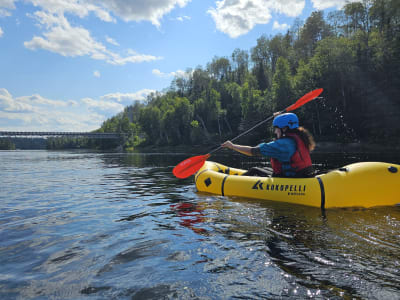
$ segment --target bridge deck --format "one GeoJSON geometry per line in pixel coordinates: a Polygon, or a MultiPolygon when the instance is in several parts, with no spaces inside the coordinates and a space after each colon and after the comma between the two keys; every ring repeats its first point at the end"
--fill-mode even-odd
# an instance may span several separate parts
{"type": "Polygon", "coordinates": [[[34,136],[39,137],[58,137],[62,136],[73,137],[84,137],[102,139],[115,139],[119,138],[120,135],[119,135],[115,133],[102,133],[80,132],[36,132],[32,131],[32,132],[9,131],[0,131],[0,138],[3,137],[30,137],[34,136]]]}

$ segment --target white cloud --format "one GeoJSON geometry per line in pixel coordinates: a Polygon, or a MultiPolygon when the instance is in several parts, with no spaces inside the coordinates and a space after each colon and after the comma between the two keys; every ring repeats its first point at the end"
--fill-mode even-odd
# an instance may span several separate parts
{"type": "Polygon", "coordinates": [[[116,15],[126,21],[150,21],[154,25],[158,27],[162,24],[159,23],[163,16],[173,10],[176,6],[183,7],[192,0],[137,0],[133,1],[119,0],[103,0],[102,5],[112,11],[116,15]]]}
{"type": "Polygon", "coordinates": [[[9,11],[10,10],[14,10],[15,8],[15,4],[13,3],[17,0],[0,0],[0,17],[4,17],[9,16],[11,15],[9,11]]]}
{"type": "Polygon", "coordinates": [[[119,46],[119,43],[117,42],[113,39],[107,36],[106,37],[106,41],[111,44],[115,46],[119,46]]]}
{"type": "MultiPolygon", "coordinates": [[[[162,17],[170,12],[177,7],[184,7],[192,0],[137,0],[133,1],[119,0],[105,0],[101,1],[91,0],[25,0],[37,7],[53,14],[63,14],[67,13],[75,15],[81,18],[88,16],[92,11],[100,20],[108,22],[116,22],[111,13],[127,22],[134,21],[138,22],[143,21],[149,21],[159,28],[162,17]]],[[[14,3],[21,0],[0,0],[0,15],[10,15],[9,10],[15,9],[14,3]]]]}
{"type": "Polygon", "coordinates": [[[13,3],[17,1],[15,0],[0,0],[0,8],[13,9],[15,9],[15,4],[13,3]]]}
{"type": "Polygon", "coordinates": [[[105,95],[101,97],[101,100],[114,101],[116,101],[120,103],[125,103],[123,104],[129,105],[136,101],[142,101],[146,100],[147,96],[157,91],[150,89],[144,89],[134,93],[112,93],[105,95]]]}
{"type": "Polygon", "coordinates": [[[88,16],[89,12],[94,12],[97,17],[103,21],[110,22],[114,21],[108,11],[101,7],[97,5],[95,5],[89,1],[69,0],[29,0],[34,6],[39,7],[53,14],[61,14],[68,13],[76,15],[82,18],[88,16]]]}
{"type": "Polygon", "coordinates": [[[34,15],[40,24],[48,28],[48,31],[44,32],[42,36],[34,36],[32,40],[24,43],[25,47],[32,50],[42,49],[57,53],[64,56],[74,57],[79,56],[89,56],[93,59],[99,60],[103,60],[110,64],[119,65],[124,65],[128,63],[135,63],[153,61],[162,58],[155,56],[135,53],[131,56],[123,57],[119,54],[108,50],[104,45],[98,42],[93,38],[88,30],[82,27],[72,27],[64,15],[58,15],[42,11],[37,11],[34,15]]]}
{"type": "Polygon", "coordinates": [[[96,69],[93,73],[94,76],[98,78],[102,76],[101,75],[99,71],[97,70],[96,69]]]}
{"type": "Polygon", "coordinates": [[[157,57],[152,55],[140,54],[135,52],[131,50],[132,51],[127,51],[131,54],[130,56],[122,57],[118,54],[110,52],[109,51],[109,56],[106,60],[108,63],[116,65],[124,65],[128,63],[137,63],[154,61],[164,59],[161,57],[157,57]]]}
{"type": "Polygon", "coordinates": [[[217,29],[222,32],[228,34],[231,38],[235,38],[247,33],[251,30],[258,24],[266,24],[270,22],[273,12],[281,13],[291,17],[295,17],[300,15],[305,5],[305,0],[255,0],[251,1],[247,0],[222,0],[216,2],[216,8],[211,8],[207,11],[215,21],[217,29]]]}
{"type": "Polygon", "coordinates": [[[89,98],[85,98],[78,100],[58,100],[48,99],[40,95],[36,94],[29,96],[14,97],[5,88],[0,88],[0,130],[25,130],[50,131],[89,131],[99,128],[104,120],[122,111],[126,105],[130,104],[134,101],[141,101],[145,100],[147,95],[156,91],[147,89],[141,90],[135,93],[116,93],[104,95],[98,99],[89,98]]]}
{"type": "Polygon", "coordinates": [[[95,111],[108,112],[112,112],[112,114],[116,114],[124,109],[124,107],[122,104],[114,102],[99,100],[95,100],[91,98],[83,98],[81,101],[88,107],[92,110],[95,111]]]}
{"type": "Polygon", "coordinates": [[[33,105],[46,105],[56,107],[65,107],[69,105],[67,102],[59,100],[53,100],[45,98],[37,94],[35,94],[31,96],[24,96],[17,98],[18,101],[26,103],[30,103],[33,105]]]}
{"type": "Polygon", "coordinates": [[[172,75],[170,76],[177,77],[184,77],[188,74],[184,71],[182,70],[178,70],[174,72],[169,73],[172,75]]]}
{"type": "MultiPolygon", "coordinates": [[[[118,4],[117,7],[123,9],[122,4],[117,1],[109,1],[100,5],[98,1],[86,0],[25,0],[32,3],[38,10],[32,15],[38,22],[39,27],[43,30],[42,34],[34,37],[29,41],[24,42],[25,47],[32,50],[42,49],[70,57],[83,56],[87,56],[97,60],[103,60],[110,64],[119,65],[124,65],[128,63],[135,63],[146,62],[163,59],[152,55],[136,53],[127,56],[108,50],[106,46],[96,40],[87,29],[82,26],[72,26],[64,14],[71,14],[82,18],[86,17],[92,12],[103,21],[108,22],[115,22],[104,4],[118,4]]],[[[125,5],[128,11],[140,5],[145,6],[150,10],[154,7],[165,7],[165,1],[155,2],[145,1],[140,4],[136,0],[134,4],[125,5]]],[[[0,16],[5,15],[10,15],[9,10],[15,9],[15,3],[18,0],[0,0],[0,16]]],[[[172,5],[171,9],[177,5],[185,5],[188,0],[176,0],[167,2],[172,5]]],[[[107,42],[116,46],[120,46],[117,42],[111,38],[107,37],[107,42]]],[[[118,9],[115,13],[118,15],[118,9]]]]}
{"type": "Polygon", "coordinates": [[[341,9],[346,3],[351,2],[362,2],[359,0],[311,0],[313,4],[313,7],[319,10],[323,10],[328,8],[335,7],[339,9],[341,9]]]}
{"type": "Polygon", "coordinates": [[[177,17],[176,20],[182,22],[186,20],[191,20],[191,17],[187,16],[179,16],[181,17],[177,17]]]}
{"type": "Polygon", "coordinates": [[[3,35],[3,31],[1,27],[0,28],[0,37],[4,36],[3,35]]]}
{"type": "Polygon", "coordinates": [[[302,12],[305,6],[305,0],[266,0],[263,2],[267,2],[271,5],[271,9],[279,13],[284,14],[290,17],[295,17],[299,16],[302,12]]]}
{"type": "Polygon", "coordinates": [[[153,74],[159,77],[161,77],[165,76],[164,72],[163,74],[159,69],[153,69],[152,72],[153,74]]]}
{"type": "Polygon", "coordinates": [[[28,103],[25,103],[27,102],[16,99],[14,99],[10,93],[5,89],[4,88],[0,88],[0,111],[11,112],[9,113],[22,112],[22,113],[29,112],[35,112],[36,110],[33,106],[28,103]]]}
{"type": "Polygon", "coordinates": [[[285,31],[286,30],[290,27],[289,25],[285,23],[281,24],[278,23],[280,22],[274,21],[273,25],[273,29],[285,31]]]}
{"type": "Polygon", "coordinates": [[[155,75],[159,77],[184,77],[186,74],[186,72],[182,70],[178,70],[174,72],[166,73],[162,72],[158,69],[153,69],[152,72],[155,75]]]}
{"type": "Polygon", "coordinates": [[[31,41],[23,43],[26,47],[32,50],[39,49],[43,49],[60,54],[64,56],[80,56],[92,54],[105,51],[105,47],[93,39],[90,34],[89,31],[81,27],[72,27],[64,16],[60,15],[55,15],[43,12],[36,12],[35,14],[41,24],[47,25],[45,27],[51,27],[49,31],[45,32],[43,37],[35,36],[31,41]]]}
{"type": "Polygon", "coordinates": [[[37,94],[15,98],[4,88],[0,88],[0,110],[7,112],[19,113],[22,112],[32,112],[36,113],[40,111],[40,109],[44,107],[53,108],[69,107],[72,103],[59,100],[53,100],[45,98],[37,94]]]}
{"type": "MultiPolygon", "coordinates": [[[[37,20],[42,33],[38,35],[33,36],[31,40],[24,42],[25,47],[32,50],[42,49],[70,57],[87,56],[96,60],[103,60],[110,64],[119,65],[124,65],[130,63],[136,63],[154,61],[163,58],[154,55],[144,54],[134,52],[125,56],[120,52],[111,51],[103,44],[95,39],[89,30],[79,25],[72,25],[67,18],[68,15],[74,15],[80,18],[87,17],[90,13],[94,13],[100,20],[107,22],[117,22],[111,14],[126,21],[149,21],[158,27],[163,16],[177,7],[183,7],[192,0],[137,0],[133,1],[117,0],[106,0],[102,1],[88,0],[23,0],[31,4],[38,9],[32,16],[37,20]]],[[[22,0],[0,0],[0,15],[9,15],[9,10],[15,9],[15,2],[22,0]]],[[[106,36],[106,41],[115,46],[120,46],[114,39],[106,36]]],[[[185,16],[181,20],[190,18],[185,16]]]]}

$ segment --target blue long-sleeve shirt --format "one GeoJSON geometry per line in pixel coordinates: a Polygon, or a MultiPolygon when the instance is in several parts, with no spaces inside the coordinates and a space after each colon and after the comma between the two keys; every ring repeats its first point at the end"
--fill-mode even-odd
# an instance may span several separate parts
{"type": "Polygon", "coordinates": [[[261,154],[261,155],[276,159],[282,163],[282,170],[285,175],[290,177],[295,176],[296,172],[292,168],[290,164],[291,157],[293,156],[297,149],[297,146],[295,140],[291,138],[283,138],[267,143],[262,143],[257,146],[261,154]]]}
{"type": "Polygon", "coordinates": [[[291,158],[297,149],[297,146],[295,140],[291,138],[283,138],[267,143],[262,143],[257,146],[259,149],[261,154],[268,157],[274,158],[281,162],[290,162],[291,158]]]}

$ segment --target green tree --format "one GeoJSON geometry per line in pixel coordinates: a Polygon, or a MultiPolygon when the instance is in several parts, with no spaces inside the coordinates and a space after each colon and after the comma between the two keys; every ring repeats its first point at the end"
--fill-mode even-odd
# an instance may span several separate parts
{"type": "Polygon", "coordinates": [[[192,104],[194,101],[202,96],[202,94],[208,87],[211,79],[209,73],[201,68],[202,67],[197,67],[193,72],[190,77],[189,82],[189,98],[192,104]]]}
{"type": "Polygon", "coordinates": [[[161,113],[160,109],[156,106],[147,106],[141,110],[141,113],[139,119],[139,123],[146,136],[147,143],[152,144],[158,144],[162,138],[161,133],[161,113]]]}
{"type": "Polygon", "coordinates": [[[265,36],[261,36],[257,41],[257,45],[251,49],[251,59],[254,65],[253,72],[257,79],[258,89],[263,91],[270,87],[270,65],[271,67],[270,60],[271,62],[269,47],[269,40],[265,36]]]}
{"type": "Polygon", "coordinates": [[[285,108],[290,105],[293,101],[294,95],[292,85],[292,80],[288,60],[282,57],[277,59],[276,71],[273,78],[272,89],[272,98],[275,103],[277,103],[277,107],[281,108],[285,108]]]}
{"type": "Polygon", "coordinates": [[[307,60],[312,57],[317,46],[318,41],[332,35],[332,31],[329,25],[324,20],[322,11],[314,11],[311,15],[306,21],[305,24],[301,30],[299,39],[296,41],[295,46],[296,50],[300,55],[300,59],[307,60]]]}
{"type": "Polygon", "coordinates": [[[247,51],[243,50],[238,49],[238,48],[233,51],[232,56],[233,67],[234,81],[240,85],[245,81],[245,78],[248,72],[249,64],[249,55],[247,51]]]}
{"type": "MultiPolygon", "coordinates": [[[[396,0],[365,0],[348,2],[342,10],[330,12],[326,21],[321,11],[314,11],[304,24],[297,18],[289,31],[271,37],[261,36],[250,51],[235,49],[230,58],[215,56],[204,70],[200,65],[194,70],[188,69],[184,76],[174,78],[169,89],[149,95],[145,103],[136,103],[105,122],[99,132],[120,132],[129,137],[124,143],[128,147],[141,143],[154,144],[209,143],[228,137],[243,130],[276,110],[285,108],[306,93],[316,88],[324,88],[323,99],[311,103],[297,111],[304,125],[311,128],[318,138],[342,141],[358,139],[374,140],[383,139],[396,140],[400,133],[398,122],[400,115],[400,103],[397,99],[400,92],[400,2],[396,0]]],[[[249,141],[256,141],[265,136],[265,130],[256,129],[249,136],[249,141]]]]}
{"type": "Polygon", "coordinates": [[[213,79],[221,81],[225,81],[229,79],[229,76],[231,72],[231,67],[229,59],[228,59],[224,57],[214,57],[212,61],[212,62],[207,65],[207,69],[213,79]]]}
{"type": "Polygon", "coordinates": [[[242,93],[241,88],[237,83],[233,82],[226,84],[226,89],[229,96],[229,101],[228,101],[226,106],[227,116],[230,128],[232,128],[233,131],[237,132],[242,116],[242,93]]]}
{"type": "Polygon", "coordinates": [[[10,140],[12,139],[4,138],[0,138],[0,150],[14,150],[16,149],[15,144],[10,140]]]}

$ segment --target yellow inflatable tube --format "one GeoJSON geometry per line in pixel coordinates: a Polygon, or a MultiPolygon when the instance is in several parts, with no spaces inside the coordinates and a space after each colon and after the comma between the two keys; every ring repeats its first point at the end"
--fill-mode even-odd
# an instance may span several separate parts
{"type": "Polygon", "coordinates": [[[195,174],[195,183],[198,191],[227,196],[235,196],[293,203],[321,208],[344,207],[362,207],[385,206],[400,204],[400,165],[378,162],[363,162],[351,164],[328,173],[311,178],[286,178],[241,176],[246,170],[232,168],[207,160],[200,170],[195,174]]]}

